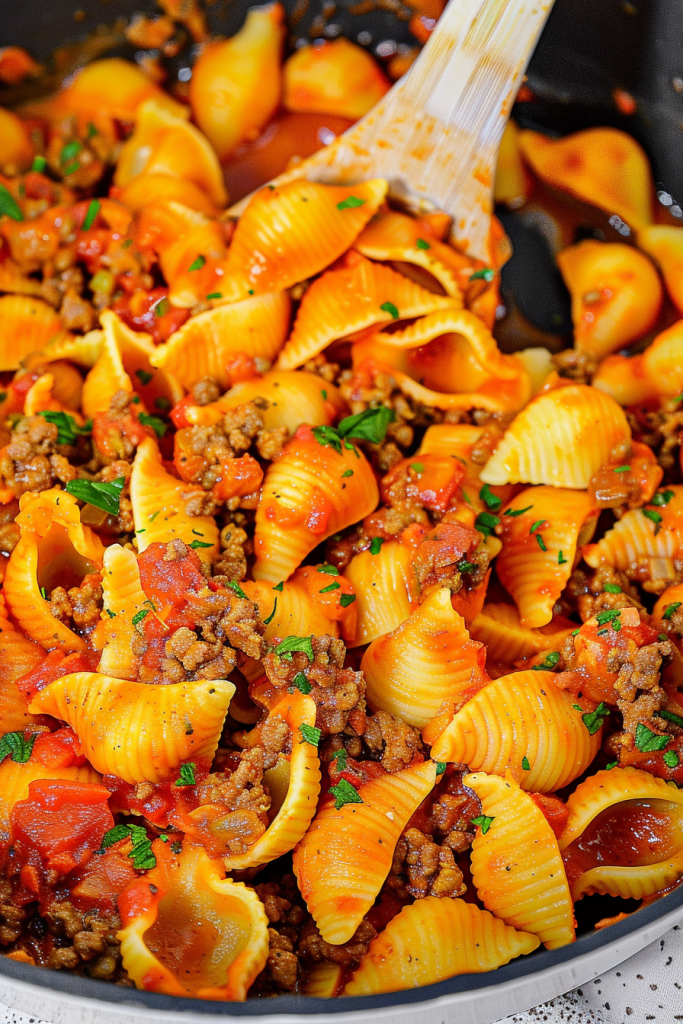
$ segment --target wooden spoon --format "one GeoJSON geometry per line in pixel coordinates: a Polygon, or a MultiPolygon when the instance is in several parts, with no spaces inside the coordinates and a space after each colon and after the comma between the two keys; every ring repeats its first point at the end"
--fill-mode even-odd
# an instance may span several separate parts
{"type": "MultiPolygon", "coordinates": [[[[498,147],[521,79],[554,0],[450,0],[431,36],[410,70],[366,116],[326,147],[273,180],[277,184],[300,177],[327,183],[352,184],[373,178],[387,178],[391,196],[413,212],[422,213],[439,208],[453,217],[452,239],[468,253],[490,262],[490,221],[493,204],[493,186],[498,147]]],[[[234,206],[230,213],[241,214],[249,196],[234,206]]]]}

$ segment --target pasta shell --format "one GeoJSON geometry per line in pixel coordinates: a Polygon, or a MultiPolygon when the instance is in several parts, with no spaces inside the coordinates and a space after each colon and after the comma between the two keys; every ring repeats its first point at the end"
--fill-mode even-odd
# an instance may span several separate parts
{"type": "Polygon", "coordinates": [[[45,713],[66,722],[74,729],[91,764],[103,774],[115,775],[129,783],[166,781],[174,777],[181,763],[191,760],[209,765],[217,747],[230,701],[236,687],[226,680],[201,680],[155,686],[121,680],[96,673],[82,672],[62,677],[35,694],[28,709],[34,713],[45,713]]]}
{"type": "Polygon", "coordinates": [[[190,406],[186,413],[187,423],[206,425],[220,422],[227,411],[258,398],[268,401],[268,407],[261,410],[266,431],[285,427],[293,434],[300,425],[306,423],[312,426],[333,424],[340,414],[346,410],[346,404],[335,386],[324,381],[316,374],[303,371],[270,371],[260,376],[237,383],[217,401],[204,406],[190,406]]]}
{"type": "Polygon", "coordinates": [[[493,819],[485,834],[479,829],[472,845],[471,862],[472,878],[480,899],[486,908],[513,927],[536,934],[548,949],[554,949],[574,941],[575,937],[572,903],[557,840],[543,813],[529,795],[523,792],[508,772],[505,779],[479,772],[465,776],[464,784],[475,792],[482,802],[482,814],[493,819]]]}
{"type": "Polygon", "coordinates": [[[31,725],[42,721],[29,713],[26,696],[17,687],[16,680],[37,666],[45,658],[45,652],[40,645],[24,636],[4,620],[0,633],[0,720],[4,732],[22,731],[31,725]]]}
{"type": "Polygon", "coordinates": [[[516,495],[500,518],[502,547],[496,562],[496,568],[500,581],[514,599],[519,610],[521,627],[535,628],[547,625],[552,619],[554,606],[566,586],[576,558],[579,538],[583,544],[590,539],[597,523],[598,511],[589,493],[556,487],[542,486],[523,490],[516,495]]]}
{"type": "Polygon", "coordinates": [[[642,367],[656,394],[671,397],[678,396],[683,388],[683,321],[679,321],[658,335],[642,355],[642,367]]]}
{"type": "Polygon", "coordinates": [[[418,729],[435,717],[443,701],[458,703],[466,693],[484,682],[486,678],[483,669],[486,653],[482,645],[470,639],[463,618],[453,609],[450,590],[445,586],[434,590],[409,618],[392,632],[373,641],[364,655],[361,664],[366,682],[366,696],[371,708],[391,712],[418,729]]]}
{"type": "MultiPolygon", "coordinates": [[[[475,446],[485,433],[486,428],[464,423],[443,423],[432,425],[426,429],[417,455],[433,455],[454,458],[464,466],[465,473],[461,487],[471,500],[473,507],[480,511],[488,510],[486,504],[479,496],[481,485],[480,476],[482,465],[473,461],[472,452],[475,446]]],[[[506,504],[516,490],[511,484],[492,488],[492,493],[506,504]]]]}
{"type": "MultiPolygon", "coordinates": [[[[676,551],[683,546],[683,485],[672,485],[665,490],[674,492],[668,503],[653,509],[640,508],[628,511],[597,543],[588,545],[583,552],[584,559],[593,569],[605,563],[613,566],[621,571],[625,571],[640,559],[649,559],[651,563],[667,559],[671,560],[676,551]],[[646,512],[650,512],[654,518],[647,517],[646,512]]],[[[675,574],[672,566],[670,575],[673,579],[675,574]]],[[[661,571],[656,574],[661,579],[661,571]]]]}
{"type": "Polygon", "coordinates": [[[486,483],[497,484],[522,482],[580,489],[586,489],[594,473],[608,460],[611,451],[618,444],[630,440],[631,432],[624,412],[615,401],[595,388],[577,384],[560,387],[540,394],[515,418],[481,473],[481,480],[486,483]]]}
{"type": "Polygon", "coordinates": [[[205,192],[193,182],[164,173],[143,173],[138,175],[122,188],[118,197],[120,202],[134,212],[137,212],[157,204],[175,201],[209,217],[215,216],[218,211],[205,192]]]}
{"type": "Polygon", "coordinates": [[[175,405],[184,396],[184,390],[177,378],[163,368],[156,368],[152,363],[152,358],[157,349],[150,335],[132,330],[111,310],[106,310],[100,316],[105,338],[110,340],[112,351],[115,346],[119,353],[123,369],[148,408],[155,409],[175,405]]]}
{"type": "Polygon", "coordinates": [[[362,803],[348,803],[336,811],[332,797],[324,798],[315,819],[293,855],[293,868],[302,894],[324,940],[336,945],[349,941],[365,915],[372,906],[390,870],[396,843],[414,812],[435,786],[436,764],[428,761],[407,768],[395,774],[386,774],[357,787],[362,803]]]}
{"type": "Polygon", "coordinates": [[[190,181],[205,191],[214,205],[220,208],[226,206],[227,200],[220,163],[207,138],[183,116],[179,116],[152,98],[141,104],[137,112],[135,130],[121,149],[114,178],[115,184],[124,187],[140,174],[165,174],[190,181]]]}
{"type": "Polygon", "coordinates": [[[524,130],[519,133],[519,141],[523,156],[542,180],[610,214],[617,214],[633,227],[638,228],[650,223],[653,218],[652,203],[653,185],[649,161],[642,148],[632,136],[615,128],[597,127],[577,132],[558,139],[552,139],[537,132],[524,130]]]}
{"type": "Polygon", "coordinates": [[[369,995],[421,987],[458,975],[488,972],[501,966],[518,956],[532,952],[540,945],[536,936],[515,930],[474,904],[458,899],[429,896],[404,908],[371,943],[359,966],[345,988],[344,995],[369,995]]]}
{"type": "Polygon", "coordinates": [[[388,188],[386,180],[378,179],[353,186],[332,186],[296,179],[274,188],[267,186],[254,194],[237,224],[226,262],[222,289],[223,297],[229,301],[247,298],[251,291],[256,294],[282,290],[321,272],[348,249],[384,200],[388,188]]]}
{"type": "Polygon", "coordinates": [[[510,119],[505,126],[498,153],[494,189],[494,203],[503,203],[510,209],[517,209],[527,201],[532,189],[531,177],[525,167],[521,155],[519,143],[519,129],[514,121],[510,119]]]}
{"type": "Polygon", "coordinates": [[[632,246],[620,243],[606,243],[591,239],[586,239],[558,253],[557,262],[572,299],[572,316],[574,327],[574,345],[577,350],[601,358],[609,353],[626,346],[644,335],[654,325],[661,307],[663,294],[660,279],[651,261],[632,246]]]}
{"type": "Polygon", "coordinates": [[[97,329],[91,331],[84,335],[68,336],[63,335],[48,343],[43,352],[45,361],[69,360],[86,367],[92,368],[101,355],[104,335],[102,330],[97,329]]]}
{"type": "Polygon", "coordinates": [[[97,671],[104,675],[125,680],[136,679],[139,659],[133,652],[131,644],[136,632],[133,623],[134,616],[150,606],[141,585],[138,564],[134,552],[113,543],[104,553],[102,581],[104,605],[102,634],[104,642],[97,671]]]}
{"type": "Polygon", "coordinates": [[[278,367],[282,369],[294,369],[321,352],[333,341],[357,332],[372,325],[420,316],[438,309],[460,307],[462,301],[459,295],[455,298],[438,296],[388,267],[368,260],[358,254],[352,254],[341,269],[328,270],[312,284],[303,297],[292,332],[279,357],[278,367]]]}
{"type": "Polygon", "coordinates": [[[408,546],[395,541],[387,541],[375,556],[368,549],[354,556],[345,571],[346,578],[350,581],[356,594],[357,624],[355,639],[346,646],[352,647],[366,644],[394,630],[409,617],[418,602],[419,590],[412,568],[413,550],[408,546]]]}
{"type": "MultiPolygon", "coordinates": [[[[89,784],[100,784],[100,775],[89,765],[50,768],[40,762],[31,760],[26,763],[17,763],[7,758],[0,766],[0,842],[6,842],[10,836],[10,817],[12,809],[17,802],[29,799],[29,784],[38,780],[63,780],[89,784]]],[[[3,721],[3,729],[7,728],[3,721]]]]}
{"type": "Polygon", "coordinates": [[[173,476],[164,468],[158,447],[152,438],[146,438],[138,447],[130,479],[130,495],[139,553],[155,542],[167,543],[177,537],[195,550],[203,561],[209,561],[219,549],[219,530],[213,516],[190,516],[184,510],[185,506],[183,496],[187,496],[197,489],[173,476]]]}
{"type": "Polygon", "coordinates": [[[152,364],[177,377],[189,389],[205,376],[212,376],[224,389],[230,386],[228,367],[231,358],[240,353],[269,360],[274,358],[283,344],[289,325],[291,303],[287,292],[281,291],[261,295],[228,305],[222,305],[191,318],[162,345],[157,348],[151,359],[152,364]]]}
{"type": "Polygon", "coordinates": [[[683,263],[683,229],[672,225],[652,224],[640,230],[637,236],[638,247],[644,251],[654,260],[663,276],[667,291],[678,312],[683,315],[683,283],[681,279],[681,267],[683,263]]]}
{"type": "Polygon", "coordinates": [[[568,870],[574,877],[572,892],[574,899],[595,893],[638,899],[652,896],[677,884],[683,876],[683,830],[681,826],[683,811],[683,792],[646,772],[632,767],[618,768],[602,771],[582,782],[567,801],[569,817],[560,840],[568,870]],[[601,857],[597,865],[586,869],[586,864],[597,860],[591,855],[590,826],[611,809],[619,819],[630,813],[636,816],[627,819],[629,832],[636,825],[639,805],[650,820],[652,827],[662,830],[664,817],[670,821],[667,837],[661,834],[655,851],[649,844],[642,851],[640,864],[628,864],[630,850],[615,835],[613,856],[614,864],[609,863],[609,851],[601,847],[601,857]],[[573,852],[589,829],[588,843],[579,853],[577,869],[573,870],[573,852]],[[615,810],[619,804],[624,804],[623,812],[615,810]]]}
{"type": "MultiPolygon", "coordinates": [[[[77,499],[72,495],[55,487],[41,492],[26,492],[20,499],[20,511],[14,520],[23,532],[34,532],[42,539],[46,539],[56,526],[60,526],[64,528],[75,551],[82,557],[100,568],[102,564],[104,548],[98,536],[87,526],[81,524],[80,511],[77,499]]],[[[46,569],[59,572],[60,566],[46,566],[46,569]]],[[[50,581],[50,586],[57,586],[58,580],[50,581]]]]}
{"type": "Polygon", "coordinates": [[[68,87],[59,93],[60,109],[82,114],[84,119],[89,116],[94,116],[97,124],[105,111],[111,118],[127,122],[134,120],[136,112],[142,103],[151,98],[168,109],[181,114],[184,108],[152,81],[137,64],[115,57],[97,60],[90,63],[76,74],[68,87]]]}
{"type": "Polygon", "coordinates": [[[30,354],[40,352],[50,343],[65,343],[72,336],[64,330],[59,315],[50,305],[40,299],[26,295],[5,295],[0,297],[0,321],[2,325],[2,344],[0,348],[0,371],[13,371],[18,369],[25,358],[30,354]]]}
{"type": "Polygon", "coordinates": [[[487,684],[462,707],[433,745],[431,753],[434,760],[467,764],[471,770],[504,777],[509,768],[522,789],[529,792],[549,793],[561,789],[583,773],[596,756],[600,747],[601,729],[591,735],[583,722],[581,713],[574,708],[575,698],[557,686],[551,672],[529,670],[510,674],[487,684]],[[527,771],[521,767],[525,757],[530,767],[527,771]]]}
{"type": "Polygon", "coordinates": [[[301,426],[285,448],[280,458],[269,466],[263,484],[262,498],[257,509],[254,539],[254,549],[257,559],[253,569],[254,579],[276,582],[287,579],[308,554],[326,538],[358,521],[375,509],[380,498],[374,474],[365,456],[350,443],[342,444],[339,453],[330,445],[319,444],[309,427],[301,426]],[[352,475],[342,479],[347,470],[352,470],[352,475]]]}
{"type": "Polygon", "coordinates": [[[169,298],[172,306],[190,309],[204,300],[208,294],[212,294],[217,283],[216,266],[225,257],[225,242],[220,224],[216,221],[204,220],[179,237],[160,254],[160,265],[166,281],[170,285],[169,298]],[[194,266],[199,254],[204,258],[203,267],[194,266]]]}
{"type": "Polygon", "coordinates": [[[132,393],[134,389],[131,379],[124,367],[121,354],[112,331],[103,332],[101,352],[95,364],[86,377],[83,385],[82,398],[82,409],[85,416],[92,419],[98,412],[105,412],[109,409],[112,397],[120,390],[132,393]]]}
{"type": "Polygon", "coordinates": [[[485,604],[481,612],[470,626],[470,633],[472,637],[485,645],[489,658],[498,663],[511,664],[519,660],[533,656],[543,651],[560,650],[566,638],[576,626],[571,622],[565,627],[554,628],[552,624],[540,629],[522,627],[517,606],[497,603],[485,604]]]}
{"type": "Polygon", "coordinates": [[[344,973],[342,966],[331,961],[325,961],[313,965],[303,990],[306,996],[317,998],[330,998],[338,996],[343,983],[344,973]]]}
{"type": "Polygon", "coordinates": [[[339,628],[336,622],[324,614],[320,604],[314,602],[304,580],[298,578],[299,569],[291,578],[283,583],[281,592],[273,592],[272,582],[260,581],[253,582],[245,581],[240,585],[249,598],[256,604],[262,621],[273,615],[266,626],[264,637],[270,642],[290,636],[329,635],[335,637],[339,637],[339,628]]]}
{"type": "Polygon", "coordinates": [[[638,405],[657,395],[659,386],[645,372],[642,354],[631,356],[615,354],[608,356],[600,363],[592,380],[592,386],[607,394],[622,406],[638,405]]]}
{"type": "Polygon", "coordinates": [[[348,118],[354,121],[366,114],[390,88],[390,83],[370,53],[342,36],[331,41],[300,47],[286,60],[283,68],[284,88],[283,102],[286,109],[293,112],[313,112],[348,118]]]}
{"type": "MultiPolygon", "coordinates": [[[[3,174],[12,176],[28,169],[31,165],[35,151],[27,127],[22,120],[10,111],[4,108],[0,108],[0,170],[3,174]]],[[[365,52],[361,51],[366,58],[373,60],[365,52]]]]}
{"type": "MultiPolygon", "coordinates": [[[[44,411],[66,411],[66,406],[54,399],[52,393],[55,382],[52,373],[46,373],[37,379],[26,394],[24,405],[24,416],[34,416],[44,411]]],[[[81,425],[82,417],[77,413],[73,418],[81,425]]]]}
{"type": "Polygon", "coordinates": [[[201,999],[245,1001],[249,987],[265,965],[268,953],[268,921],[263,905],[254,891],[242,883],[223,878],[219,860],[211,860],[201,847],[184,847],[180,855],[173,858],[159,839],[153,845],[157,866],[132,883],[118,898],[123,928],[116,935],[120,942],[123,966],[138,989],[201,999]]]}
{"type": "Polygon", "coordinates": [[[418,219],[393,210],[386,210],[377,215],[367,226],[356,241],[354,248],[364,256],[373,260],[406,262],[421,267],[435,279],[448,296],[462,299],[462,286],[471,274],[471,261],[450,246],[429,235],[429,241],[422,237],[425,233],[424,227],[418,219]],[[467,274],[463,280],[463,270],[467,274]]]}
{"type": "MultiPolygon", "coordinates": [[[[270,715],[280,717],[289,725],[292,735],[292,751],[287,773],[288,783],[283,801],[277,809],[267,830],[256,841],[245,854],[225,856],[223,860],[227,871],[238,871],[263,865],[291,851],[304,836],[315,814],[320,790],[321,778],[317,746],[303,739],[299,726],[315,727],[316,705],[312,699],[297,692],[287,695],[270,710],[270,715]]],[[[219,835],[219,821],[214,821],[212,831],[219,835]]],[[[263,776],[268,782],[268,772],[263,776]]]]}

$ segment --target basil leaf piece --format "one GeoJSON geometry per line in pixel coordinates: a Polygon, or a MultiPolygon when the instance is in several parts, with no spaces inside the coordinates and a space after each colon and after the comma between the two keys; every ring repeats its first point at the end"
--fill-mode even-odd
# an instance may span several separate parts
{"type": "Polygon", "coordinates": [[[114,516],[119,516],[119,505],[120,497],[125,481],[125,477],[120,477],[111,482],[93,481],[77,479],[68,482],[65,488],[68,493],[81,500],[114,516]]]}
{"type": "Polygon", "coordinates": [[[311,664],[314,660],[314,656],[311,636],[305,637],[291,636],[286,638],[275,648],[273,653],[291,662],[293,652],[301,652],[306,654],[311,664]]]}

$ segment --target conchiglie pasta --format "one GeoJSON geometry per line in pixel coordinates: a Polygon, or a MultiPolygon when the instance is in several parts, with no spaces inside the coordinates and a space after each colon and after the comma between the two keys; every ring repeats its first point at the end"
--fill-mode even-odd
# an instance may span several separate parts
{"type": "Polygon", "coordinates": [[[103,597],[102,630],[103,646],[98,668],[98,673],[120,679],[135,679],[140,659],[133,653],[132,642],[135,636],[134,616],[145,610],[149,611],[151,606],[141,586],[138,564],[134,552],[113,543],[104,553],[102,579],[103,597]]]}
{"type": "Polygon", "coordinates": [[[321,271],[346,251],[377,210],[387,194],[387,181],[378,179],[353,186],[329,186],[298,179],[273,188],[267,186],[252,197],[237,224],[226,262],[222,288],[223,298],[230,301],[247,298],[250,293],[260,294],[285,289],[321,271]]]}
{"type": "MultiPolygon", "coordinates": [[[[132,393],[133,385],[130,377],[124,367],[114,331],[110,330],[103,333],[101,350],[96,362],[86,377],[83,385],[82,398],[82,408],[85,415],[91,418],[100,412],[106,412],[109,408],[113,395],[121,390],[132,393]]],[[[110,317],[117,317],[112,312],[110,317]]]]}
{"type": "Polygon", "coordinates": [[[657,394],[672,397],[679,395],[683,386],[683,321],[679,321],[660,333],[642,355],[642,364],[644,372],[657,394]]]}
{"type": "Polygon", "coordinates": [[[681,272],[683,268],[683,229],[672,225],[652,224],[640,230],[637,236],[638,247],[648,254],[656,263],[663,276],[667,291],[678,312],[683,315],[683,282],[681,272]]]}
{"type": "Polygon", "coordinates": [[[371,708],[391,712],[415,727],[422,727],[435,716],[443,702],[459,703],[464,695],[486,681],[483,669],[486,653],[482,645],[471,640],[462,617],[453,609],[450,590],[446,587],[436,588],[412,613],[409,618],[392,632],[373,641],[364,655],[361,664],[366,682],[366,696],[371,708]]]}
{"type": "Polygon", "coordinates": [[[192,760],[208,766],[216,750],[229,704],[235,689],[233,684],[224,680],[199,680],[155,686],[121,680],[96,673],[82,672],[62,677],[35,694],[29,709],[33,713],[44,713],[66,722],[74,729],[91,764],[103,774],[115,775],[129,783],[165,781],[176,777],[181,763],[192,760]]]}
{"type": "Polygon", "coordinates": [[[283,102],[286,109],[295,112],[317,112],[356,120],[368,112],[390,88],[390,83],[377,63],[368,52],[344,37],[330,41],[316,40],[316,44],[300,47],[286,60],[283,68],[284,88],[283,102]]]}
{"type": "Polygon", "coordinates": [[[511,664],[519,660],[533,656],[543,651],[560,650],[566,638],[576,626],[568,620],[555,624],[555,620],[540,629],[521,626],[519,612],[515,605],[495,603],[487,603],[469,628],[471,636],[486,646],[488,657],[501,664],[511,664]]]}
{"type": "Polygon", "coordinates": [[[263,485],[262,498],[257,509],[254,548],[257,560],[252,571],[255,579],[276,582],[287,579],[306,556],[326,538],[363,518],[375,509],[379,496],[374,474],[365,456],[352,445],[341,444],[339,452],[332,446],[319,443],[309,427],[301,426],[285,448],[280,458],[268,468],[263,485]],[[353,474],[342,480],[347,470],[353,474]]]}
{"type": "Polygon", "coordinates": [[[598,753],[601,740],[601,729],[591,735],[583,722],[581,712],[575,709],[576,698],[556,685],[553,673],[529,670],[508,675],[490,682],[464,705],[433,744],[431,752],[434,760],[467,764],[472,771],[501,776],[509,769],[522,789],[529,792],[551,793],[567,785],[584,772],[598,753]],[[525,758],[529,768],[523,768],[525,758]]]}
{"type": "Polygon", "coordinates": [[[585,489],[594,473],[608,461],[611,451],[616,445],[630,440],[631,432],[624,412],[615,401],[595,388],[572,383],[540,394],[515,418],[481,473],[481,478],[485,483],[498,484],[522,482],[580,489],[585,489]]]}
{"type": "Polygon", "coordinates": [[[338,595],[351,593],[352,589],[344,577],[336,577],[333,581],[325,574],[318,574],[313,567],[307,566],[299,569],[275,591],[270,581],[245,581],[240,585],[249,598],[255,602],[262,620],[267,620],[264,638],[270,642],[290,636],[329,635],[335,637],[339,635],[338,619],[342,617],[339,613],[338,595]],[[337,582],[337,593],[320,596],[320,589],[337,582]]]}
{"type": "MultiPolygon", "coordinates": [[[[104,332],[104,351],[113,352],[115,348],[120,356],[121,366],[148,408],[157,409],[159,401],[163,405],[174,405],[184,396],[183,388],[177,379],[163,368],[156,368],[152,363],[152,358],[157,349],[150,335],[140,331],[133,331],[112,310],[105,310],[99,318],[104,332]]],[[[111,384],[105,386],[103,374],[97,377],[97,388],[104,384],[104,393],[100,390],[98,396],[93,396],[93,383],[88,385],[90,402],[94,398],[101,407],[98,411],[105,411],[108,406],[104,406],[104,397],[111,389],[111,384]]],[[[130,390],[121,375],[122,386],[124,390],[130,390]]],[[[118,368],[113,383],[117,383],[118,368]]]]}
{"type": "Polygon", "coordinates": [[[59,360],[68,360],[85,367],[92,368],[100,357],[102,350],[104,334],[102,330],[94,329],[83,335],[77,335],[73,336],[63,335],[48,343],[43,351],[43,357],[46,362],[53,362],[59,360]]]}
{"type": "Polygon", "coordinates": [[[10,111],[0,107],[0,172],[6,175],[14,175],[30,167],[34,154],[34,147],[27,128],[23,121],[10,111]]]}
{"type": "Polygon", "coordinates": [[[138,547],[140,554],[151,544],[157,542],[169,542],[177,538],[196,550],[202,560],[209,561],[218,550],[219,530],[213,516],[190,516],[185,511],[185,499],[198,489],[172,476],[164,469],[158,447],[152,438],[146,438],[138,447],[130,479],[130,494],[138,547]]]}
{"type": "Polygon", "coordinates": [[[332,998],[340,994],[340,990],[342,986],[344,977],[344,970],[340,965],[330,961],[324,961],[314,965],[309,972],[304,991],[305,995],[316,998],[332,998]]]}
{"type": "Polygon", "coordinates": [[[216,215],[217,209],[203,190],[193,182],[165,173],[149,173],[143,172],[131,180],[120,192],[119,201],[133,212],[137,212],[154,205],[170,202],[177,202],[209,217],[216,215]]]}
{"type": "Polygon", "coordinates": [[[537,628],[551,623],[554,606],[567,583],[577,555],[577,544],[589,542],[597,523],[598,511],[589,493],[562,488],[542,486],[523,490],[517,494],[500,518],[502,548],[496,562],[497,573],[501,582],[517,603],[522,627],[537,628]]]}
{"type": "Polygon", "coordinates": [[[435,295],[387,266],[372,262],[357,254],[350,254],[341,268],[329,270],[314,282],[303,297],[292,332],[279,356],[278,365],[281,369],[294,369],[321,352],[334,340],[348,336],[373,325],[420,316],[439,309],[454,307],[458,309],[462,303],[460,296],[454,298],[435,295]]]}
{"type": "MultiPolygon", "coordinates": [[[[10,817],[12,809],[17,802],[25,800],[29,797],[29,784],[38,780],[62,780],[80,783],[93,784],[100,784],[100,775],[89,765],[51,768],[37,761],[30,760],[26,763],[17,763],[7,758],[0,765],[0,843],[9,839],[10,829],[10,817]]],[[[3,720],[3,731],[7,728],[3,720]]]]}
{"type": "Polygon", "coordinates": [[[184,108],[161,89],[134,63],[114,57],[94,61],[78,72],[68,87],[59,93],[57,99],[59,111],[75,112],[85,128],[89,117],[100,125],[103,116],[127,122],[133,121],[140,105],[149,99],[180,116],[184,108]]]}
{"type": "Polygon", "coordinates": [[[232,357],[240,353],[269,360],[274,358],[283,344],[289,325],[291,303],[287,292],[281,291],[261,295],[228,305],[221,305],[191,318],[162,345],[157,348],[151,359],[152,364],[174,375],[190,388],[205,376],[212,376],[224,389],[230,386],[227,364],[232,357]]]}
{"type": "Polygon", "coordinates": [[[418,602],[419,590],[412,567],[413,549],[408,545],[392,540],[384,543],[375,555],[368,549],[354,556],[345,570],[345,575],[352,585],[357,596],[357,628],[355,638],[348,646],[357,646],[368,643],[392,631],[408,618],[418,602]]]}
{"type": "Polygon", "coordinates": [[[630,357],[617,354],[608,357],[600,364],[593,379],[594,386],[612,397],[623,406],[637,405],[659,396],[669,398],[679,395],[683,386],[683,321],[678,321],[659,334],[643,353],[630,357]]]}
{"type": "MultiPolygon", "coordinates": [[[[461,487],[472,501],[473,506],[479,510],[484,510],[488,507],[479,496],[481,488],[480,474],[483,466],[472,459],[472,451],[485,434],[485,427],[462,423],[442,423],[429,426],[425,432],[417,455],[434,455],[456,459],[464,467],[465,473],[461,487]]],[[[508,501],[514,492],[513,484],[492,488],[492,493],[504,503],[508,501]]]]}
{"type": "Polygon", "coordinates": [[[568,799],[569,817],[560,839],[574,900],[596,893],[635,899],[650,897],[675,885],[683,878],[683,792],[644,771],[632,767],[618,768],[602,771],[582,782],[568,799]],[[601,839],[597,857],[595,837],[614,835],[613,841],[601,839]]]}
{"type": "Polygon", "coordinates": [[[217,221],[203,219],[185,232],[161,252],[159,262],[165,279],[169,286],[169,301],[173,306],[190,309],[199,303],[205,301],[207,295],[212,294],[217,284],[216,267],[225,255],[225,243],[221,226],[217,221]],[[197,267],[196,262],[201,257],[202,267],[197,267]]]}
{"type": "Polygon", "coordinates": [[[396,843],[413,813],[435,786],[436,765],[428,760],[393,774],[386,774],[359,785],[357,790],[362,802],[345,804],[337,810],[331,795],[325,798],[311,826],[294,853],[293,864],[300,890],[324,940],[336,945],[349,941],[376,898],[389,872],[396,843]]]}
{"type": "Polygon", "coordinates": [[[13,371],[18,369],[22,361],[30,354],[42,351],[49,344],[65,343],[72,337],[63,327],[58,313],[47,303],[40,299],[26,295],[5,295],[0,298],[0,321],[2,325],[2,344],[0,348],[0,371],[13,371]]]}
{"type": "Polygon", "coordinates": [[[487,909],[513,927],[537,935],[547,948],[554,949],[573,942],[575,937],[572,903],[558,844],[552,829],[542,812],[530,796],[522,791],[508,772],[505,779],[480,772],[465,776],[464,783],[480,797],[483,815],[492,820],[487,831],[479,830],[472,845],[471,864],[473,882],[479,897],[487,909]]]}
{"type": "Polygon", "coordinates": [[[22,731],[39,720],[29,713],[26,696],[17,687],[16,680],[37,666],[45,658],[45,652],[41,645],[25,636],[4,620],[0,632],[0,720],[4,732],[22,731]]]}
{"type": "Polygon", "coordinates": [[[429,896],[405,907],[370,944],[368,950],[344,990],[345,995],[369,995],[415,988],[438,982],[457,975],[492,971],[518,956],[530,953],[538,947],[539,941],[535,935],[515,930],[474,904],[458,899],[429,896]]]}
{"type": "Polygon", "coordinates": [[[597,543],[586,546],[583,553],[584,560],[593,568],[605,563],[626,572],[640,560],[649,562],[653,575],[660,579],[668,577],[674,579],[673,555],[683,546],[683,485],[670,485],[663,494],[671,494],[669,500],[658,506],[629,510],[597,543]]]}
{"type": "Polygon", "coordinates": [[[201,847],[184,847],[179,856],[173,856],[159,839],[153,845],[157,865],[127,887],[118,899],[122,928],[116,935],[120,942],[123,966],[138,989],[180,996],[217,1000],[244,1000],[251,984],[265,965],[268,953],[268,919],[258,895],[243,883],[224,878],[219,861],[211,860],[201,847]]]}

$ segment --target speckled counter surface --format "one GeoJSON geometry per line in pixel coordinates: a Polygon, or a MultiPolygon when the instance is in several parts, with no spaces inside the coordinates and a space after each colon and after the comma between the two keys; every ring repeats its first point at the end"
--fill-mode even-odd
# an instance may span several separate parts
{"type": "MultiPolygon", "coordinates": [[[[507,1018],[497,1024],[649,1024],[672,1024],[683,1021],[683,927],[677,927],[632,958],[588,985],[524,1013],[507,1018]]],[[[0,1024],[52,1024],[43,1018],[13,1011],[0,1003],[0,1024]]]]}

